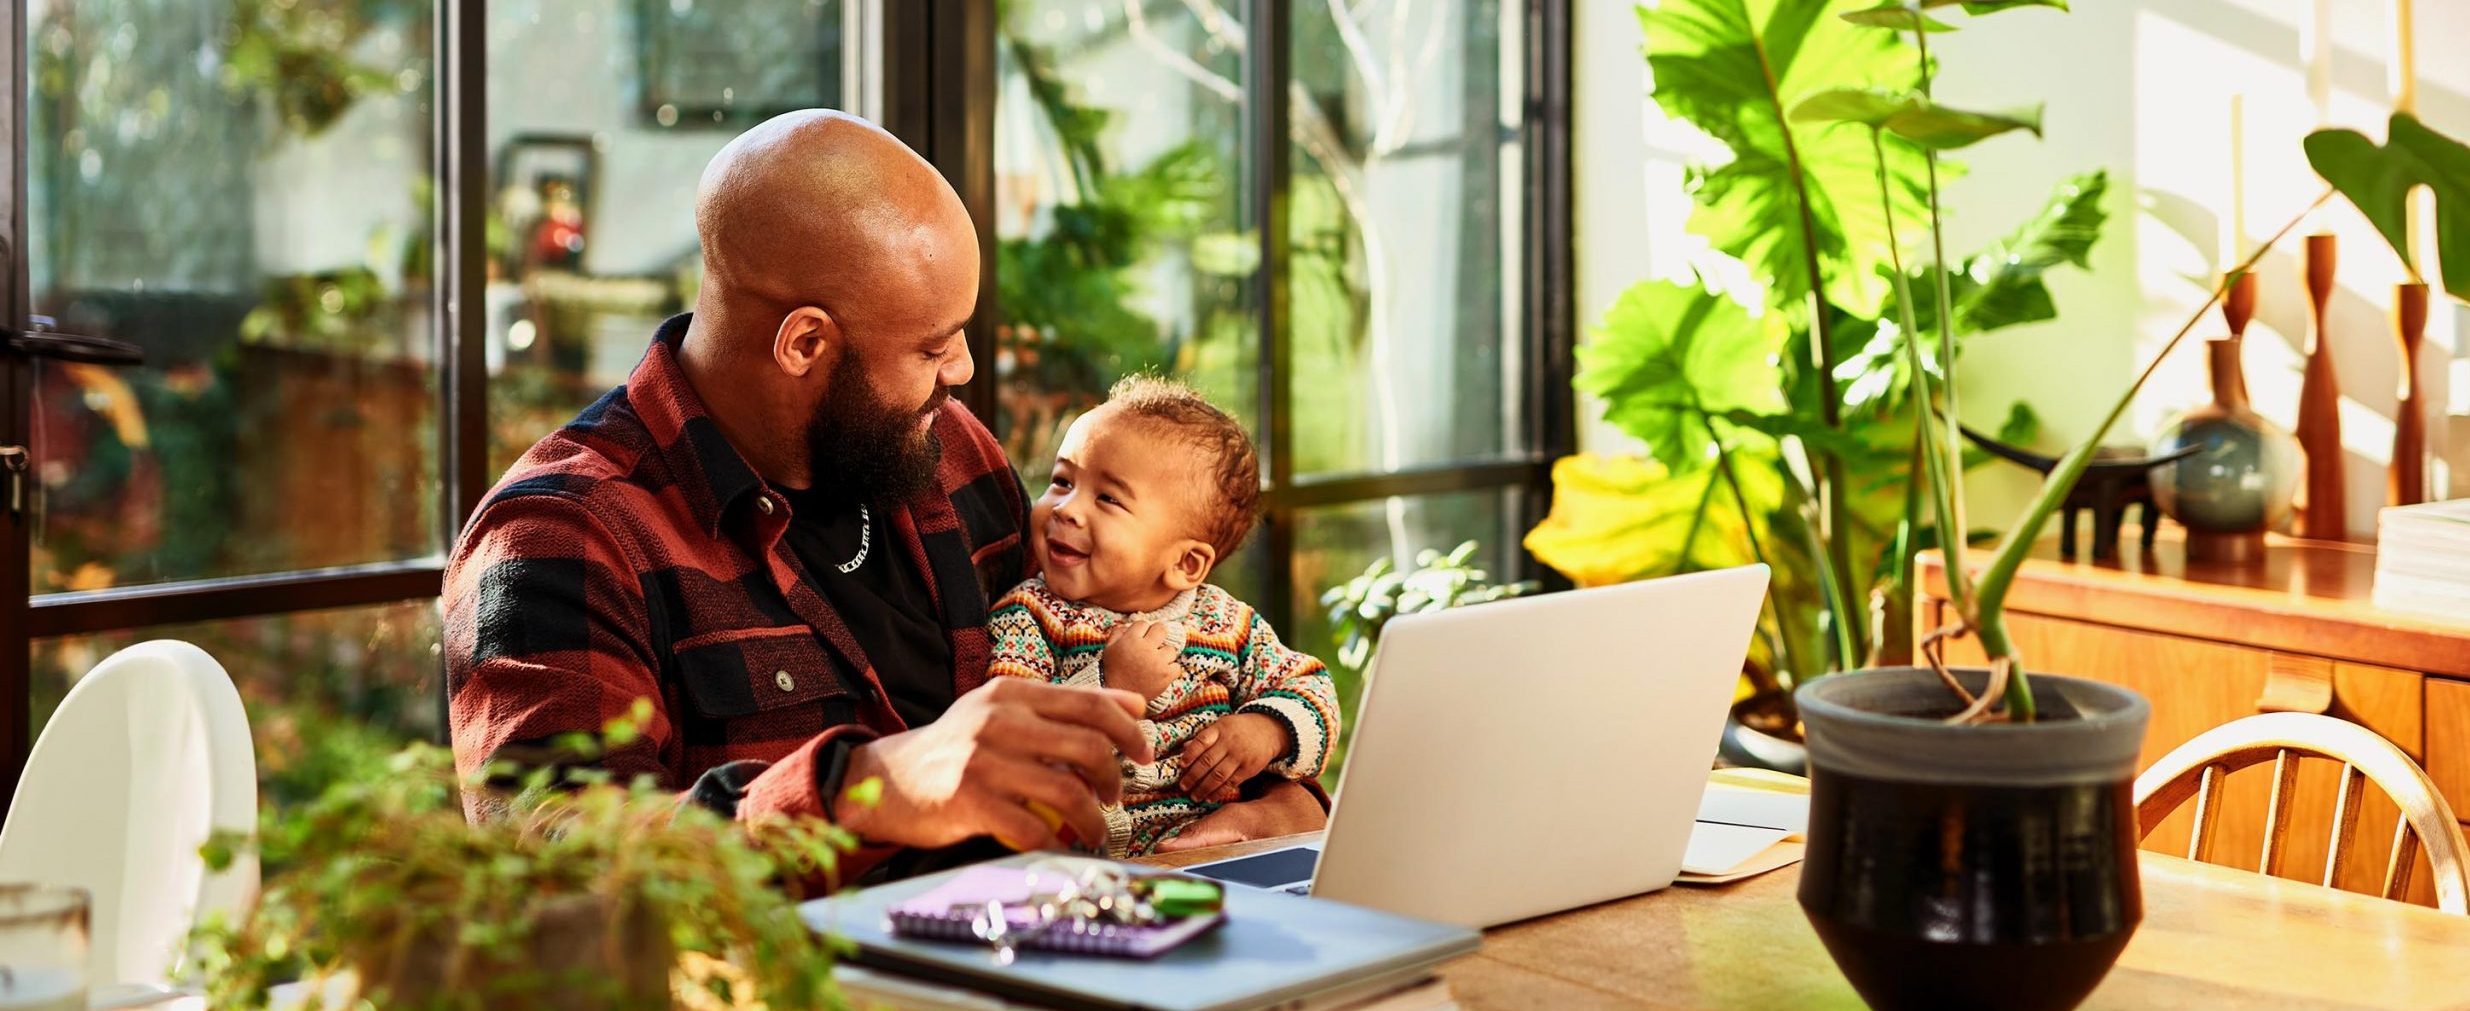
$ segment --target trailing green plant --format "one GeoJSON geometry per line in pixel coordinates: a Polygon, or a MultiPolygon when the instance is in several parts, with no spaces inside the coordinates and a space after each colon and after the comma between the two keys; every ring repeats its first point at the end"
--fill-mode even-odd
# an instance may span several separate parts
{"type": "MultiPolygon", "coordinates": [[[[670,993],[625,992],[612,967],[645,970],[728,1006],[840,1006],[831,978],[832,949],[795,912],[799,885],[827,877],[854,841],[827,823],[783,820],[747,829],[641,781],[623,786],[596,770],[543,768],[519,774],[502,765],[459,778],[448,751],[416,743],[394,755],[379,774],[335,784],[312,802],[267,816],[255,836],[217,834],[203,850],[210,866],[225,870],[239,852],[254,851],[272,872],[255,903],[235,922],[211,922],[192,937],[192,968],[214,1008],[265,1007],[272,985],[296,978],[318,988],[347,970],[358,975],[360,1006],[465,1009],[524,1006],[669,1006],[670,993]],[[534,964],[543,914],[560,903],[579,904],[610,934],[589,965],[534,964]],[[465,819],[464,792],[512,781],[507,813],[475,823],[465,819]],[[626,965],[647,948],[675,959],[669,965],[626,965]],[[629,925],[649,944],[621,944],[629,925]],[[404,981],[423,992],[394,993],[388,981],[404,981]]],[[[610,723],[601,738],[613,746],[630,739],[649,708],[638,705],[636,714],[610,723]]],[[[581,734],[557,744],[560,754],[588,758],[599,745],[581,734]]]]}
{"type": "MultiPolygon", "coordinates": [[[[1775,572],[1749,674],[1760,688],[1778,688],[1833,671],[1910,661],[1914,554],[1963,524],[1935,522],[1918,410],[1951,411],[1927,380],[1941,376],[1962,347],[1952,341],[1912,357],[1909,335],[1932,327],[1960,339],[2057,316],[2044,276],[2061,265],[2084,266],[2106,220],[2107,173],[2094,170],[2063,181],[2038,213],[1949,271],[1946,307],[1908,294],[1938,287],[1896,247],[1899,234],[1921,231],[1935,204],[1938,177],[1953,169],[1898,133],[1891,144],[1818,113],[1908,83],[1916,47],[1830,15],[1830,0],[1669,0],[1639,10],[1658,106],[1726,146],[1730,158],[1689,170],[1695,204],[1688,228],[1767,283],[1751,302],[1699,282],[1643,281],[1622,294],[1581,354],[1577,388],[1604,400],[1607,420],[1642,441],[1648,459],[1577,456],[1556,463],[1554,511],[1526,540],[1537,557],[1585,585],[1766,560],[1775,572]]],[[[1899,128],[1944,147],[1981,136],[1985,121],[2038,130],[2031,116],[1986,117],[1898,106],[1899,128]]],[[[2038,422],[2023,404],[2010,405],[2001,437],[2028,442],[2038,422]]]]}

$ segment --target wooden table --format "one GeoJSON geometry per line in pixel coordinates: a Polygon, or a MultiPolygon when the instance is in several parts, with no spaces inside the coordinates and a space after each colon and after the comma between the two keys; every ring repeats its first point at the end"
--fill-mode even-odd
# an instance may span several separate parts
{"type": "MultiPolygon", "coordinates": [[[[2226,1011],[2242,1008],[2470,1008],[2470,918],[2149,852],[2141,853],[2146,917],[2121,959],[2084,1007],[2226,1011]]],[[[1795,901],[1799,864],[1725,887],[1683,887],[1487,930],[1482,951],[1450,963],[1441,971],[1453,997],[1463,1008],[1860,1008],[1859,1000],[1832,964],[1795,901]]],[[[1174,855],[1156,862],[1176,867],[1314,840],[1301,836],[1174,855]]]]}

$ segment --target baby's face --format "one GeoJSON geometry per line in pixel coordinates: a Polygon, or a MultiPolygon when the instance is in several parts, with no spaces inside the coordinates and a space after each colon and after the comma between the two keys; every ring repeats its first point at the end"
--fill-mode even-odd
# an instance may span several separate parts
{"type": "Polygon", "coordinates": [[[1031,507],[1030,546],[1049,586],[1063,598],[1125,612],[1150,610],[1170,602],[1179,589],[1168,580],[1179,559],[1193,548],[1205,492],[1196,450],[1158,426],[1102,406],[1074,421],[1058,450],[1051,483],[1031,507]]]}

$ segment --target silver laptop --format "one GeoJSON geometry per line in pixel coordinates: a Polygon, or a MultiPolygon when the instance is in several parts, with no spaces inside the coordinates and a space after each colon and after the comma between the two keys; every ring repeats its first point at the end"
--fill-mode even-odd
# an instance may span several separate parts
{"type": "Polygon", "coordinates": [[[1678,873],[1768,579],[1764,564],[1397,617],[1387,625],[1372,664],[1324,842],[1193,867],[1194,873],[1473,927],[1495,925],[1667,887],[1678,873]]]}

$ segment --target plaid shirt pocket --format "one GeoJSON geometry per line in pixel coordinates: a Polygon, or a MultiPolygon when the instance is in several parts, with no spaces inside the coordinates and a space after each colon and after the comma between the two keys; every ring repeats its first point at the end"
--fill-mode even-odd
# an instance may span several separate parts
{"type": "Polygon", "coordinates": [[[857,679],[809,628],[802,625],[708,633],[685,640],[674,650],[674,660],[690,714],[683,722],[688,748],[742,749],[747,745],[779,741],[802,741],[833,726],[857,722],[857,679]]]}

